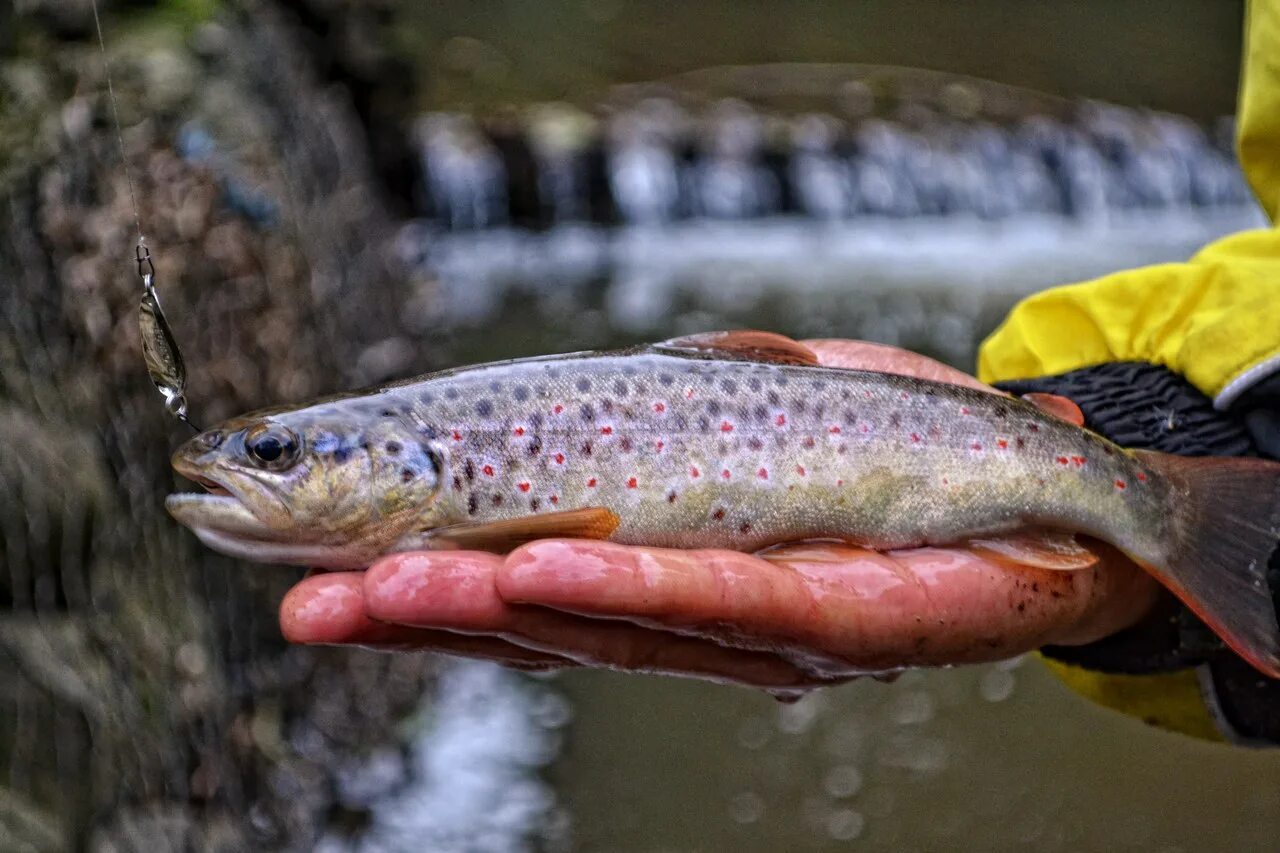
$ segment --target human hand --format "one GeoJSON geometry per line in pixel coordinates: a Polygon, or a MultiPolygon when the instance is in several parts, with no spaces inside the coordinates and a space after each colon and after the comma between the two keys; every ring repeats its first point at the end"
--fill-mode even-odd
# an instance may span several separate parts
{"type": "MultiPolygon", "coordinates": [[[[1102,558],[1089,570],[1060,572],[1002,563],[963,547],[929,547],[883,553],[831,543],[789,545],[758,555],[716,549],[680,551],[587,540],[542,540],[503,556],[480,552],[448,551],[395,554],[362,571],[319,574],[304,579],[285,596],[280,614],[282,632],[292,642],[426,650],[487,659],[530,670],[588,666],[689,676],[780,690],[799,690],[904,667],[972,663],[1009,658],[1043,645],[1091,642],[1137,622],[1155,602],[1160,588],[1150,576],[1109,546],[1091,540],[1087,546],[1102,558]]],[[[857,341],[805,341],[824,365],[900,373],[998,392],[945,365],[900,349],[857,341]]]]}

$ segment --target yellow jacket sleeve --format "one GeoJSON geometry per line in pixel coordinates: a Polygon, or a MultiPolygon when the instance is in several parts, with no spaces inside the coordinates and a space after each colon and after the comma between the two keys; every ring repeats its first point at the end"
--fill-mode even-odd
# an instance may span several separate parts
{"type": "MultiPolygon", "coordinates": [[[[1185,263],[1159,265],[1114,274],[1091,282],[1052,289],[1023,300],[981,348],[978,361],[978,378],[991,382],[1058,374],[1097,364],[1126,360],[1158,363],[1182,375],[1224,409],[1249,386],[1280,369],[1280,230],[1274,227],[1280,209],[1280,3],[1253,1],[1247,7],[1237,143],[1239,160],[1257,198],[1274,226],[1233,235],[1206,247],[1185,263]]],[[[1167,728],[1206,738],[1216,737],[1212,717],[1202,698],[1194,671],[1153,676],[1109,676],[1051,662],[1051,668],[1076,690],[1101,703],[1167,728]]]]}

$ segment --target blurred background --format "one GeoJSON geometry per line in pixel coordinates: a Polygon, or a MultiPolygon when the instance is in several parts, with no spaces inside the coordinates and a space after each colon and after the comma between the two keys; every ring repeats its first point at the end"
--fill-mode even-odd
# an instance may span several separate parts
{"type": "MultiPolygon", "coordinates": [[[[1020,295],[1129,266],[1183,259],[1214,237],[1263,223],[1231,153],[1241,2],[758,2],[270,0],[100,1],[126,150],[165,305],[189,365],[194,419],[205,424],[244,410],[472,361],[618,345],[691,331],[754,325],[798,336],[847,336],[903,345],[971,370],[977,345],[1020,295]]],[[[163,513],[170,450],[182,436],[147,381],[137,340],[133,218],[87,0],[17,0],[0,6],[0,726],[0,850],[650,851],[723,850],[1271,850],[1280,834],[1280,757],[1185,740],[1085,704],[1029,660],[849,685],[785,705],[746,689],[586,671],[536,679],[470,661],[285,646],[275,622],[279,598],[300,573],[237,563],[204,550],[163,513]]]]}

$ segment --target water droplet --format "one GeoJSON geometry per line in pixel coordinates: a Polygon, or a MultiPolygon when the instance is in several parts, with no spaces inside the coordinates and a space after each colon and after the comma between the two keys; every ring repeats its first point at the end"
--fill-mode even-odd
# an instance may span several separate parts
{"type": "Polygon", "coordinates": [[[1009,698],[1013,693],[1016,683],[1016,677],[1012,672],[998,668],[991,667],[979,678],[979,694],[989,702],[1000,702],[1009,698]]]}
{"type": "Polygon", "coordinates": [[[742,824],[747,824],[756,822],[763,816],[765,805],[761,797],[753,792],[743,792],[733,797],[730,803],[729,812],[732,819],[736,822],[742,824]]]}
{"type": "Polygon", "coordinates": [[[800,734],[811,728],[825,703],[820,694],[811,692],[801,697],[790,704],[779,708],[777,725],[779,730],[788,734],[800,734]]]}
{"type": "Polygon", "coordinates": [[[829,796],[836,799],[851,797],[861,789],[863,782],[863,777],[858,768],[852,765],[845,764],[833,767],[826,775],[823,782],[824,789],[829,796]]]}
{"type": "Polygon", "coordinates": [[[865,818],[859,812],[849,809],[837,809],[831,813],[827,821],[827,831],[831,838],[836,840],[847,841],[855,839],[862,833],[865,826],[865,818]]]}

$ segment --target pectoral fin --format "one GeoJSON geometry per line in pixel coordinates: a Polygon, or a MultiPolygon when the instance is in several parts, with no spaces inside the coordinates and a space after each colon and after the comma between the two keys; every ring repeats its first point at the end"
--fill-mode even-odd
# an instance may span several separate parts
{"type": "Polygon", "coordinates": [[[554,537],[600,539],[607,539],[621,523],[619,517],[609,509],[598,507],[540,514],[483,523],[463,523],[430,531],[428,540],[435,545],[468,550],[480,550],[498,553],[505,553],[534,540],[554,537]]]}
{"type": "Polygon", "coordinates": [[[1026,530],[1002,536],[971,539],[966,544],[975,552],[999,561],[1052,570],[1078,570],[1092,567],[1099,562],[1099,557],[1079,544],[1071,533],[1045,530],[1026,530]]]}
{"type": "Polygon", "coordinates": [[[735,330],[703,333],[679,337],[654,345],[658,349],[665,349],[697,352],[742,360],[798,365],[817,366],[819,362],[817,355],[811,350],[795,340],[779,334],[754,330],[735,330]]]}

